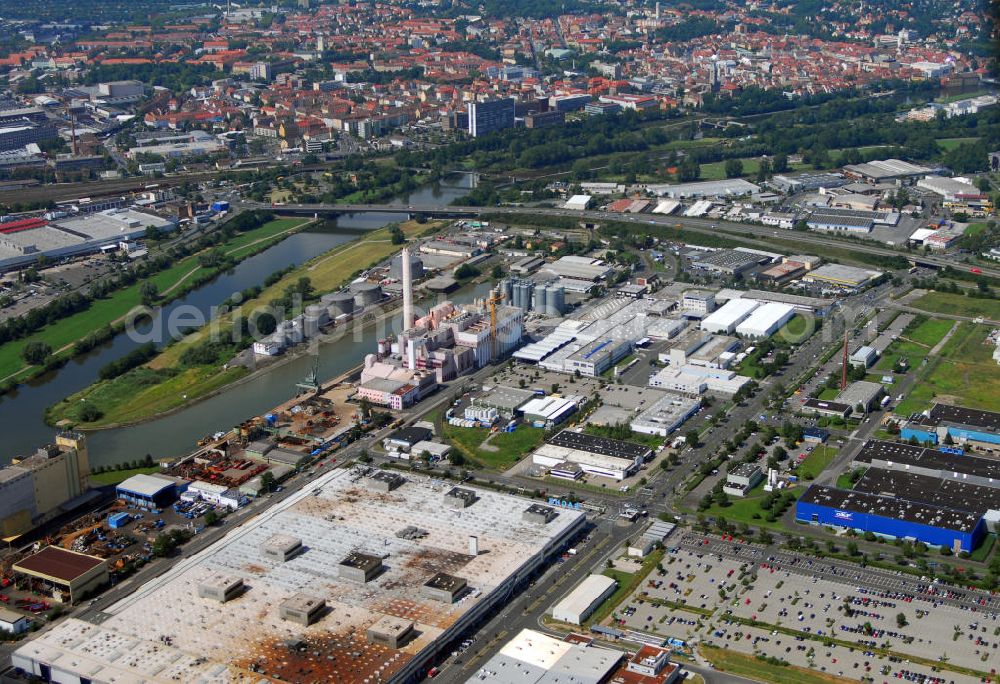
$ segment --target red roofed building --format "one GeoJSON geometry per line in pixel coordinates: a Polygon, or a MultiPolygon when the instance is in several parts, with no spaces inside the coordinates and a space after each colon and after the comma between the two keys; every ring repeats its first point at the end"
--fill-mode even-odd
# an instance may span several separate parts
{"type": "Polygon", "coordinates": [[[109,572],[107,562],[103,559],[54,546],[49,546],[36,553],[12,565],[14,573],[32,578],[51,588],[54,596],[60,599],[67,597],[70,603],[89,594],[109,581],[109,572]]]}
{"type": "Polygon", "coordinates": [[[48,224],[46,220],[39,218],[28,218],[19,220],[0,223],[0,234],[11,234],[42,227],[48,224]]]}

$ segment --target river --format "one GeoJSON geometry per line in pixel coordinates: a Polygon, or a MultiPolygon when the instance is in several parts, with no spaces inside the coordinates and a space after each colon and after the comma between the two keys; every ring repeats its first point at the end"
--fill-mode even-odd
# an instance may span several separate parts
{"type": "MultiPolygon", "coordinates": [[[[148,453],[155,457],[176,456],[190,451],[198,438],[233,425],[250,416],[257,415],[294,394],[294,386],[311,368],[315,357],[307,354],[243,384],[167,417],[136,426],[88,433],[91,466],[106,466],[142,458],[148,453]]],[[[347,214],[290,236],[264,251],[239,263],[235,268],[160,309],[141,331],[160,324],[179,306],[194,306],[205,314],[233,294],[254,285],[259,285],[266,274],[303,262],[338,245],[357,238],[359,230],[373,229],[405,218],[404,213],[347,214]]],[[[53,431],[42,419],[45,408],[97,381],[100,368],[141,344],[121,334],[112,341],[21,387],[0,399],[0,433],[5,435],[0,463],[8,463],[13,456],[30,454],[39,446],[52,440],[53,431]]],[[[362,336],[353,336],[319,347],[320,378],[332,377],[358,364],[373,349],[377,330],[367,329],[362,336]]],[[[403,204],[445,204],[467,193],[476,181],[474,174],[453,174],[434,184],[419,189],[392,202],[403,204]]],[[[481,286],[459,290],[451,298],[463,302],[482,295],[488,288],[481,286]]]]}

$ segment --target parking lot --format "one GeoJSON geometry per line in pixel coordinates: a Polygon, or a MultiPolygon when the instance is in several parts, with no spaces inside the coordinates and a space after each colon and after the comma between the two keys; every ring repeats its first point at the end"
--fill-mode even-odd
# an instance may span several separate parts
{"type": "Polygon", "coordinates": [[[874,681],[975,682],[980,678],[911,661],[911,657],[927,660],[945,659],[950,665],[991,674],[1000,662],[1000,600],[984,593],[927,584],[916,578],[898,576],[894,573],[786,554],[776,554],[760,546],[689,534],[675,540],[661,564],[614,613],[617,628],[772,657],[794,665],[853,679],[870,678],[874,681]]]}

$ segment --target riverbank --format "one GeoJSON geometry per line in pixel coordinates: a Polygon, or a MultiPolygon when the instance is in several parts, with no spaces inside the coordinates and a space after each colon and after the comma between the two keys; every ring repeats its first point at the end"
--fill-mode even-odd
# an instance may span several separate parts
{"type": "Polygon", "coordinates": [[[226,241],[183,258],[170,267],[134,284],[92,301],[87,309],[50,324],[25,338],[7,343],[0,348],[0,391],[12,389],[18,383],[30,380],[50,370],[53,363],[60,364],[88,351],[79,342],[102,331],[109,340],[122,331],[131,313],[142,305],[141,282],[152,282],[160,294],[156,305],[165,305],[183,296],[221,274],[233,265],[259,253],[309,225],[313,221],[293,218],[274,219],[258,227],[238,234],[226,241]],[[23,347],[32,342],[47,344],[53,351],[48,365],[26,365],[22,358],[23,347]],[[227,263],[213,266],[202,266],[198,258],[212,250],[220,250],[227,258],[227,263]]]}
{"type": "MultiPolygon", "coordinates": [[[[221,358],[210,363],[194,364],[190,362],[193,354],[210,343],[213,330],[231,330],[234,320],[245,319],[253,312],[278,297],[302,278],[309,278],[316,293],[333,291],[345,285],[360,272],[384,260],[400,249],[400,245],[392,243],[389,227],[383,227],[313,258],[288,272],[278,281],[263,289],[259,296],[244,303],[169,346],[148,363],[111,380],[97,382],[46,410],[46,422],[50,425],[90,430],[133,425],[151,420],[192,405],[232,386],[234,382],[250,380],[257,372],[242,368],[229,368],[221,358]],[[88,410],[87,421],[82,412],[86,406],[94,407],[88,410]]],[[[401,226],[407,237],[415,237],[440,228],[444,222],[407,222],[401,226]]]]}
{"type": "MultiPolygon", "coordinates": [[[[295,361],[311,352],[311,345],[299,344],[265,366],[253,370],[245,369],[246,373],[232,376],[220,384],[200,392],[193,390],[196,394],[189,394],[177,405],[162,409],[152,416],[145,415],[145,410],[141,418],[130,420],[119,420],[109,423],[97,422],[90,424],[72,424],[91,433],[95,432],[133,427],[154,419],[161,419],[191,408],[199,403],[240,387],[295,361]]],[[[359,329],[363,330],[372,327],[401,311],[401,301],[396,301],[394,308],[385,309],[375,318],[356,319],[347,327],[341,329],[341,335],[319,340],[320,345],[327,344],[359,329]]],[[[335,384],[340,381],[360,373],[362,366],[358,365],[339,375],[335,379],[322,382],[323,386],[335,384]]],[[[73,402],[75,398],[84,394],[80,391],[64,401],[73,402]]],[[[98,401],[93,395],[85,400],[98,401]]],[[[94,385],[95,392],[100,390],[94,385]]],[[[47,420],[52,416],[47,413],[47,420]]]]}

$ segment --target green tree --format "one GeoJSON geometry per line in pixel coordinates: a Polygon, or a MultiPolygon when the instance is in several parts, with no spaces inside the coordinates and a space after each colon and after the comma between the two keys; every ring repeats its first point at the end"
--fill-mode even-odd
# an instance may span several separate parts
{"type": "Polygon", "coordinates": [[[366,398],[362,398],[359,402],[359,406],[358,411],[360,417],[362,421],[366,421],[370,419],[371,415],[371,405],[370,401],[366,398]]]}
{"type": "Polygon", "coordinates": [[[152,546],[152,551],[155,557],[166,557],[176,548],[176,544],[174,540],[170,535],[161,532],[155,539],[152,546]]]}
{"type": "Polygon", "coordinates": [[[41,341],[31,341],[25,345],[21,355],[24,361],[30,365],[43,365],[48,359],[53,351],[50,345],[41,341]]]}
{"type": "Polygon", "coordinates": [[[84,403],[78,414],[81,421],[88,423],[93,423],[102,418],[104,414],[98,407],[91,403],[84,403]]]}
{"type": "Polygon", "coordinates": [[[689,182],[699,180],[701,173],[701,168],[699,163],[695,160],[689,157],[679,164],[677,175],[680,182],[689,182]]]}
{"type": "Polygon", "coordinates": [[[725,174],[727,178],[733,178],[742,177],[744,170],[743,162],[739,159],[728,159],[725,163],[724,167],[725,169],[725,174]]]}
{"type": "Polygon", "coordinates": [[[474,266],[467,263],[462,263],[454,272],[455,278],[459,280],[467,280],[479,275],[480,271],[474,266]]]}
{"type": "Polygon", "coordinates": [[[159,296],[158,288],[155,282],[147,280],[140,284],[139,291],[142,303],[147,306],[151,306],[155,303],[159,296]]]}
{"type": "Polygon", "coordinates": [[[266,470],[260,477],[261,482],[260,489],[262,493],[267,493],[273,490],[275,483],[275,479],[273,474],[270,470],[266,470]]]}

